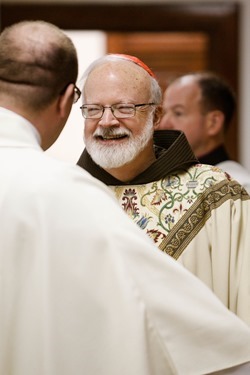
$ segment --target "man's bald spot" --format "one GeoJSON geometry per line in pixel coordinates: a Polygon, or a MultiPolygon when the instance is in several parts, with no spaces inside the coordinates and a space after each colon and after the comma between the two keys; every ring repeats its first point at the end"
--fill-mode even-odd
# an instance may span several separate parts
{"type": "Polygon", "coordinates": [[[13,60],[29,63],[29,62],[34,63],[34,62],[39,66],[43,66],[44,64],[43,52],[48,51],[49,48],[53,48],[54,45],[59,42],[62,38],[60,31],[54,26],[41,21],[34,22],[30,22],[22,22],[13,26],[13,27],[6,31],[8,41],[10,45],[13,49],[13,54],[9,53],[13,60]],[[16,53],[18,50],[18,54],[16,53]]]}
{"type": "Polygon", "coordinates": [[[61,55],[61,59],[65,58],[63,50],[67,41],[63,32],[54,25],[41,21],[25,21],[13,25],[5,29],[0,36],[0,41],[1,45],[0,52],[0,77],[3,81],[22,84],[30,86],[50,87],[53,76],[60,67],[54,59],[61,55]]]}
{"type": "Polygon", "coordinates": [[[77,77],[78,71],[78,66],[76,50],[72,42],[63,31],[56,26],[44,21],[25,21],[6,27],[0,35],[0,96],[2,92],[6,96],[12,95],[12,99],[29,108],[43,108],[55,99],[70,82],[74,83],[77,77]]]}

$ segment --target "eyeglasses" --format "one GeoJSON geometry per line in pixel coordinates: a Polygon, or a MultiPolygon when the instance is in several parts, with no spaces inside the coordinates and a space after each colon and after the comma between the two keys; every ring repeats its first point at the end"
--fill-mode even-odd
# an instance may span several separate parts
{"type": "Polygon", "coordinates": [[[74,96],[73,103],[76,103],[79,99],[81,95],[81,92],[79,88],[75,85],[74,88],[74,96]]]}
{"type": "Polygon", "coordinates": [[[103,116],[105,109],[111,109],[112,115],[118,119],[125,118],[129,118],[135,116],[136,111],[138,107],[149,106],[157,105],[155,103],[133,104],[126,104],[120,103],[118,104],[114,104],[110,106],[105,106],[94,104],[85,104],[80,107],[82,114],[85,119],[101,119],[103,116]]]}

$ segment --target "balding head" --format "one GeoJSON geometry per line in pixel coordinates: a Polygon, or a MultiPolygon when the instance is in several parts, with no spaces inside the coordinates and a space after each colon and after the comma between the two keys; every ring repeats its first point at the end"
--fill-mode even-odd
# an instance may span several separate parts
{"type": "Polygon", "coordinates": [[[160,86],[149,68],[141,61],[133,56],[116,54],[108,54],[94,61],[85,72],[82,79],[83,83],[83,101],[85,101],[85,88],[87,81],[91,80],[98,75],[105,77],[107,73],[111,79],[112,75],[120,78],[119,79],[122,84],[121,88],[125,95],[126,87],[130,94],[133,90],[137,91],[146,96],[149,101],[156,103],[161,103],[162,97],[160,86]]]}
{"type": "Polygon", "coordinates": [[[42,21],[25,21],[13,25],[5,29],[0,36],[0,101],[7,96],[11,100],[20,105],[33,110],[37,110],[42,109],[52,102],[67,86],[70,83],[75,83],[77,76],[78,70],[76,50],[72,42],[60,29],[53,25],[42,21]]]}

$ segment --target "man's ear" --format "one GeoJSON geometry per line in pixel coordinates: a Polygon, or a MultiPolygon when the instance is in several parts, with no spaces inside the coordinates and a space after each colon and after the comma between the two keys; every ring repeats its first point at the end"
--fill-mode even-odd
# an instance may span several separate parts
{"type": "Polygon", "coordinates": [[[58,109],[62,118],[69,115],[70,112],[72,107],[74,96],[74,84],[72,83],[70,84],[69,84],[63,94],[60,95],[58,103],[58,109]]]}
{"type": "Polygon", "coordinates": [[[160,122],[162,116],[163,110],[161,105],[160,105],[158,106],[157,106],[154,113],[154,117],[153,121],[154,125],[154,127],[156,130],[160,122]]]}
{"type": "Polygon", "coordinates": [[[208,135],[213,136],[214,136],[223,132],[224,132],[224,128],[223,130],[225,117],[224,115],[221,111],[217,110],[215,110],[210,112],[205,116],[207,117],[206,122],[206,126],[208,135]]]}

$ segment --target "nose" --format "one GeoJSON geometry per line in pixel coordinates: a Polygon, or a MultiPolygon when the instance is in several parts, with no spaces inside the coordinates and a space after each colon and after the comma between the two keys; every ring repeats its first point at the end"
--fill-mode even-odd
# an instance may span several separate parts
{"type": "Polygon", "coordinates": [[[173,124],[171,120],[171,117],[169,113],[164,113],[159,123],[158,130],[171,129],[173,129],[173,124]]]}
{"type": "Polygon", "coordinates": [[[114,125],[117,124],[118,126],[119,122],[115,116],[113,114],[111,108],[107,106],[108,107],[104,107],[104,110],[102,118],[99,121],[99,125],[106,126],[114,125]]]}

